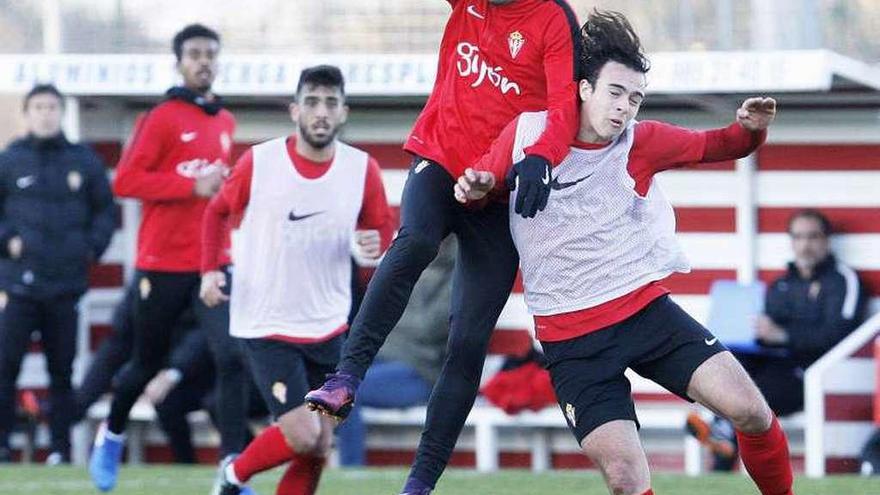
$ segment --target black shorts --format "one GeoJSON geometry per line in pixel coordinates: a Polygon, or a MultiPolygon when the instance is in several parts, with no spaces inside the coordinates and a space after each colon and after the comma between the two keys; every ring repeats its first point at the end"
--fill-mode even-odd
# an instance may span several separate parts
{"type": "Polygon", "coordinates": [[[303,404],[305,394],[323,384],[327,374],[334,372],[341,354],[344,336],[340,335],[327,341],[313,344],[296,344],[270,339],[241,339],[244,343],[256,385],[268,408],[275,419],[303,404]]]}
{"type": "Polygon", "coordinates": [[[698,366],[710,357],[727,349],[706,329],[666,296],[662,296],[626,320],[594,332],[570,340],[542,343],[557,398],[568,423],[579,444],[596,427],[613,420],[631,420],[638,423],[631,394],[631,386],[624,373],[628,367],[644,377],[652,380],[680,397],[692,402],[686,392],[692,375],[698,366]]]}

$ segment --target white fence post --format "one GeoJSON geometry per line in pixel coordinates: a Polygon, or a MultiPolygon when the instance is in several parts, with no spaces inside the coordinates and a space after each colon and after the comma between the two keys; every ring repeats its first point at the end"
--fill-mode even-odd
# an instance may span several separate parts
{"type": "Polygon", "coordinates": [[[880,312],[864,323],[807,369],[805,375],[805,449],[806,473],[808,477],[815,478],[824,476],[826,459],[824,446],[825,402],[824,377],[831,368],[848,358],[875,337],[880,329],[880,312]]]}

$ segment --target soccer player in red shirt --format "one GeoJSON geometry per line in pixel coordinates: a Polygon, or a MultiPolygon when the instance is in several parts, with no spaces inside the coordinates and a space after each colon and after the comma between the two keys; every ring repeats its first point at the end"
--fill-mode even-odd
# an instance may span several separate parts
{"type": "Polygon", "coordinates": [[[201,219],[209,198],[215,194],[228,170],[236,121],[210,89],[218,71],[219,35],[207,27],[196,24],[185,27],[174,37],[173,47],[183,84],[168,91],[166,100],[154,108],[140,120],[118,166],[113,186],[117,196],[141,199],[143,209],[138,238],[135,282],[138,293],[133,313],[134,341],[131,360],[117,377],[109,417],[97,436],[89,468],[94,483],[102,491],[112,490],[116,482],[129,412],[149,381],[162,369],[170,349],[173,325],[187,307],[191,306],[196,314],[200,331],[207,331],[218,374],[218,425],[221,435],[221,455],[227,455],[242,451],[245,441],[244,425],[248,395],[246,373],[240,344],[228,335],[228,307],[208,308],[198,298],[201,255],[201,219]]]}
{"type": "MultiPolygon", "coordinates": [[[[690,271],[688,261],[675,239],[675,213],[652,178],[660,171],[692,164],[740,158],[754,151],[766,138],[766,130],[775,117],[775,101],[770,98],[748,98],[736,112],[736,122],[725,128],[699,132],[654,121],[634,121],[644,97],[648,64],[637,36],[622,14],[596,11],[584,25],[584,79],[580,82],[581,126],[568,155],[554,171],[547,209],[532,222],[511,216],[511,231],[521,257],[526,303],[535,319],[537,337],[542,344],[559,404],[583,452],[600,468],[611,492],[623,495],[652,495],[648,465],[637,434],[638,423],[624,370],[629,367],[686,400],[696,401],[730,419],[736,427],[744,464],[763,495],[791,495],[792,475],[787,440],[770,408],[743,368],[719,340],[669,299],[669,291],[658,282],[672,273],[690,271]]],[[[488,154],[459,179],[454,192],[459,201],[481,200],[509,170],[509,166],[547,125],[545,112],[524,113],[505,129],[488,154]]],[[[507,190],[517,187],[508,181],[507,190]]]]}
{"type": "Polygon", "coordinates": [[[429,494],[444,469],[475,398],[491,332],[505,304],[515,278],[518,258],[509,233],[507,208],[495,204],[477,212],[456,203],[451,191],[456,178],[488,150],[489,145],[509,121],[523,111],[549,109],[547,130],[514,166],[521,187],[515,201],[517,214],[532,218],[547,202],[550,168],[564,157],[577,125],[575,62],[579,45],[575,42],[578,26],[574,13],[564,0],[448,0],[452,9],[440,47],[438,71],[434,88],[404,147],[415,156],[402,196],[401,230],[372,279],[345,346],[337,373],[321,388],[306,395],[308,404],[343,419],[355,400],[356,388],[386,337],[400,318],[419,275],[435,256],[442,240],[452,232],[459,238],[459,252],[454,276],[451,308],[449,350],[444,367],[429,402],[426,425],[404,493],[429,494]]]}

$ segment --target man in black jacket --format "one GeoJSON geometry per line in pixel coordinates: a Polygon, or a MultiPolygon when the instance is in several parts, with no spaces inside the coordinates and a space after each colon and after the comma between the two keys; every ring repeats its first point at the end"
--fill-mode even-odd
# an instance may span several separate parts
{"type": "Polygon", "coordinates": [[[14,420],[16,382],[32,331],[39,331],[50,377],[49,395],[51,442],[50,464],[65,461],[69,458],[69,437],[70,417],[74,409],[71,376],[77,341],[78,301],[87,288],[88,265],[98,259],[108,246],[116,224],[116,213],[104,165],[94,152],[85,146],[69,143],[61,130],[63,111],[63,96],[53,85],[36,85],[24,98],[24,113],[28,135],[14,142],[0,154],[0,257],[4,258],[2,268],[7,282],[8,299],[0,331],[0,448],[8,449],[9,434],[14,420]]]}
{"type": "MultiPolygon", "coordinates": [[[[866,317],[867,295],[855,271],[836,259],[830,249],[829,240],[832,230],[829,220],[819,211],[807,209],[795,212],[789,220],[788,229],[795,260],[789,263],[785,272],[769,286],[765,298],[765,313],[757,317],[755,323],[755,338],[768,352],[753,354],[736,353],[737,357],[754,380],[777,416],[785,416],[804,409],[804,370],[859,326],[866,317]]],[[[701,432],[715,454],[715,469],[726,470],[732,467],[735,455],[735,439],[727,433],[733,429],[716,419],[711,427],[700,424],[699,416],[693,415],[688,419],[691,430],[701,432]]]]}

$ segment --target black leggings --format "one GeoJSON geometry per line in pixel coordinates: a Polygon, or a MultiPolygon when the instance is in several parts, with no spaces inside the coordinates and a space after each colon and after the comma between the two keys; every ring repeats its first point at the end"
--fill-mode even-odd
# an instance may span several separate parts
{"type": "Polygon", "coordinates": [[[142,272],[136,273],[137,296],[134,303],[133,327],[134,341],[132,358],[124,367],[115,380],[115,392],[108,421],[109,431],[121,434],[125,429],[129,412],[151,378],[165,366],[172,344],[173,328],[183,311],[191,305],[200,329],[206,333],[217,371],[218,405],[218,427],[221,437],[221,456],[240,451],[245,447],[245,433],[242,425],[245,421],[249,390],[242,349],[238,340],[231,337],[228,331],[228,303],[209,309],[198,297],[200,278],[198,273],[142,272]]]}
{"type": "Polygon", "coordinates": [[[112,321],[112,333],[103,340],[92,358],[82,382],[75,393],[76,403],[74,422],[78,422],[85,417],[90,406],[110,390],[113,378],[122,367],[131,357],[134,337],[132,318],[134,302],[137,296],[137,284],[131,284],[127,288],[123,298],[114,310],[112,321]]]}
{"type": "Polygon", "coordinates": [[[436,255],[440,244],[447,235],[454,232],[459,242],[458,256],[453,276],[453,291],[450,312],[450,332],[445,363],[429,401],[425,428],[422,435],[411,476],[433,486],[445,468],[477,393],[490,335],[507,300],[515,278],[518,258],[509,230],[507,205],[494,203],[481,210],[470,210],[455,202],[453,195],[454,180],[439,164],[432,163],[416,172],[414,166],[422,161],[415,159],[403,192],[400,231],[371,281],[346,343],[339,369],[362,377],[405,309],[414,285],[423,271],[436,255]]]}

